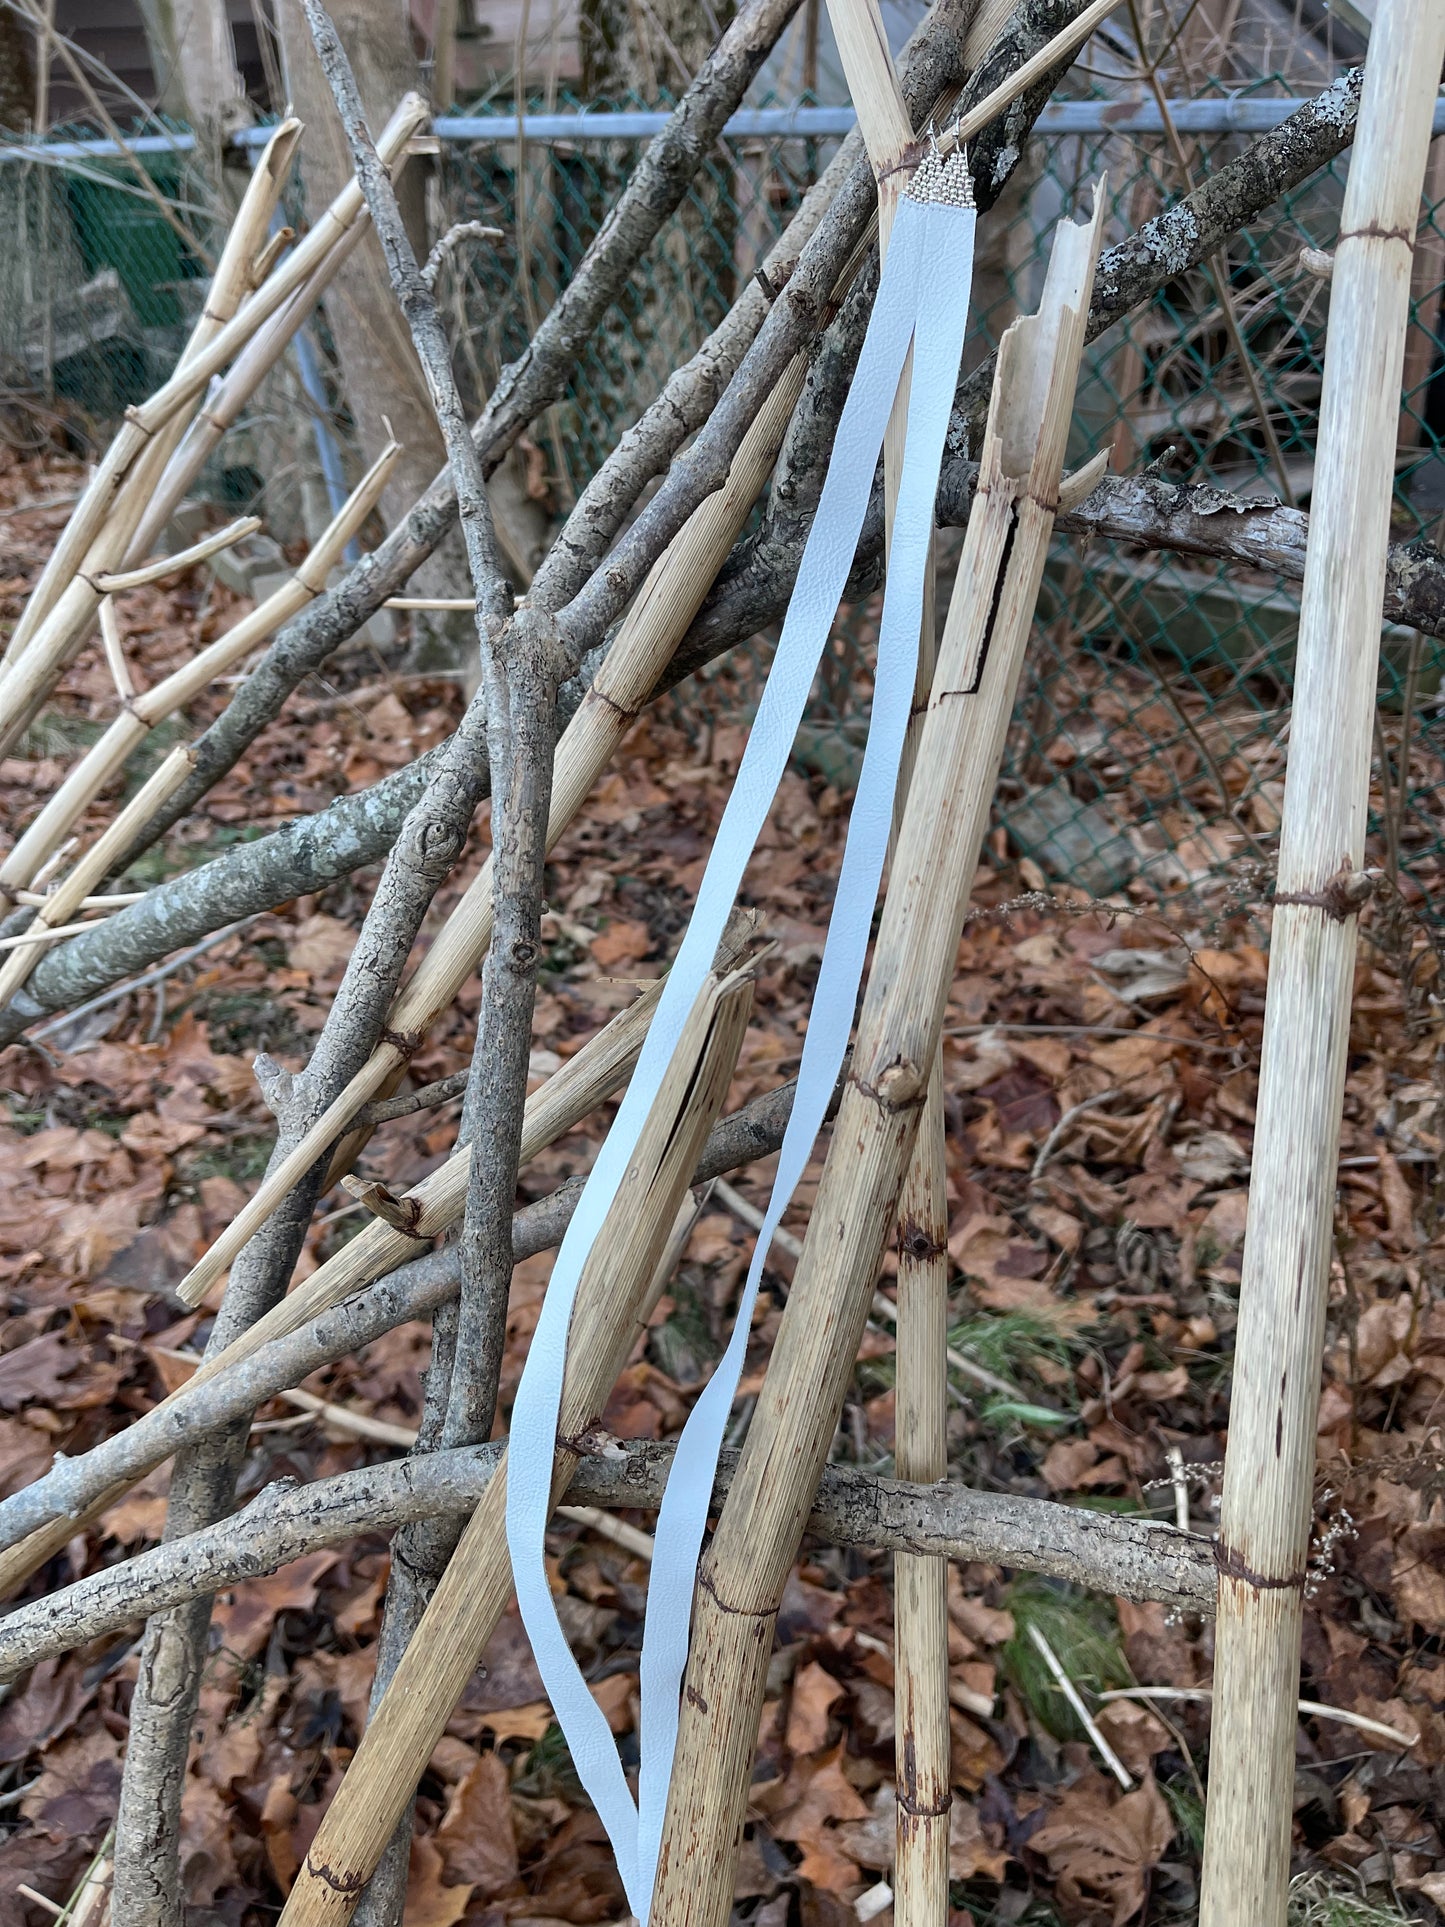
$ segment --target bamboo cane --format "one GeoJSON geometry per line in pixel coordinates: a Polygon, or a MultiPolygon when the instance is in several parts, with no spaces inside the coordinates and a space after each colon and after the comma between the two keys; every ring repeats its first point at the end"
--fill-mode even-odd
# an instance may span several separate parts
{"type": "Polygon", "coordinates": [[[192,700],[212,681],[245,657],[324,590],[330,573],[379,500],[400,452],[398,443],[385,448],[291,578],[226,633],[152,688],[130,696],[98,742],[82,757],[0,865],[0,894],[13,895],[30,883],[96,797],[107,787],[149,732],[192,700]]]}
{"type": "Polygon", "coordinates": [[[892,870],[849,1078],[794,1282],[734,1485],[702,1568],[695,1598],[693,1640],[652,1912],[654,1927],[717,1927],[726,1922],[776,1612],[841,1408],[935,1061],[962,920],[986,824],[1050,534],[1105,204],[1100,190],[1090,224],[1059,226],[1039,314],[1014,322],[1001,347],[979,483],[892,870]]]}
{"type": "Polygon", "coordinates": [[[1221,1574],[1215,1656],[1215,1701],[1200,1927],[1282,1927],[1287,1908],[1299,1656],[1336,1168],[1356,949],[1356,914],[1370,887],[1362,872],[1385,562],[1414,237],[1445,38],[1445,6],[1382,0],[1371,35],[1332,280],[1322,406],[1300,620],[1289,763],[1284,803],[1218,1556],[1221,1574]]]}
{"type": "MultiPolygon", "coordinates": [[[[258,388],[369,230],[369,216],[364,208],[356,221],[340,235],[302,288],[252,337],[197,411],[174,450],[132,539],[131,555],[148,554],[195,479],[258,388]]],[[[395,178],[408,158],[409,150],[403,149],[391,165],[395,178]]]]}
{"type": "MultiPolygon", "coordinates": [[[[470,1151],[463,1149],[399,1199],[410,1222],[407,1230],[374,1220],[284,1299],[152,1410],[171,1411],[204,1383],[300,1328],[423,1251],[428,1240],[454,1224],[464,1211],[470,1151]]],[[[520,1161],[525,1164],[572,1129],[623,1083],[635,1064],[662,989],[659,979],[570,1059],[526,1101],[520,1161]]],[[[65,1501],[58,1502],[56,1516],[0,1550],[0,1600],[9,1596],[72,1537],[113,1506],[145,1471],[138,1471],[73,1512],[65,1501]]],[[[164,1461],[171,1448],[162,1436],[146,1469],[164,1461]]]]}
{"type": "MultiPolygon", "coordinates": [[[[188,746],[175,748],[54,890],[47,895],[30,928],[34,931],[62,926],[130,848],[136,837],[174,792],[194,766],[194,754],[188,746]]],[[[14,951],[0,967],[0,1004],[7,1002],[20,989],[39,960],[39,946],[34,943],[14,951]]]]}
{"type": "MultiPolygon", "coordinates": [[[[290,116],[276,128],[256,164],[208,292],[205,308],[195,325],[182,357],[198,351],[233,315],[251,287],[250,275],[257,248],[261,245],[295,157],[303,126],[290,116]]],[[[35,587],[0,660],[6,667],[20,654],[70,578],[98,528],[96,504],[90,499],[108,486],[98,473],[83,495],[35,587]]]]}
{"type": "MultiPolygon", "coordinates": [[[[22,617],[23,638],[0,677],[0,754],[14,743],[66,661],[88,632],[98,598],[94,579],[123,565],[148,499],[161,482],[180,430],[181,411],[200,394],[210,380],[315,272],[321,261],[355,223],[363,206],[360,187],[353,178],[291,256],[196,353],[184,357],[165,385],[141,407],[133,408],[56,550],[67,557],[64,577],[56,575],[53,601],[34,626],[22,617]],[[103,477],[108,478],[102,507],[86,508],[103,477]],[[89,538],[78,550],[72,531],[79,526],[89,538]]],[[[376,144],[386,162],[396,159],[427,112],[419,96],[407,96],[376,144]]]]}
{"type": "MultiPolygon", "coordinates": [[[[894,1888],[894,1927],[940,1927],[948,1918],[948,1840],[951,1794],[945,1561],[909,1554],[895,1556],[895,1712],[897,1765],[894,1888]]],[[[927,1482],[946,1475],[946,1412],[947,1216],[940,1064],[936,1057],[927,1105],[900,1201],[895,1453],[900,1477],[927,1482]]],[[[878,188],[880,260],[885,257],[899,198],[912,175],[913,134],[876,0],[829,0],[830,17],[878,188]]],[[[899,809],[907,788],[935,664],[934,567],[929,555],[914,708],[900,776],[899,809]]],[[[890,543],[906,434],[912,360],[909,354],[884,443],[886,537],[890,543]]]]}
{"type": "MultiPolygon", "coordinates": [[[[652,570],[587,694],[559,742],[547,835],[549,850],[571,823],[644,702],[707,593],[772,468],[806,369],[801,357],[765,402],[744,440],[724,486],[700,506],[652,570]]],[[[263,1184],[177,1289],[184,1302],[195,1304],[318,1157],[340,1138],[359,1110],[400,1077],[413,1050],[475,969],[489,942],[492,924],[492,864],[488,858],[388,1013],[389,1037],[279,1168],[263,1184]]]]}
{"type": "MultiPolygon", "coordinates": [[[[511,1572],[505,1544],[505,1460],[486,1490],[359,1747],[298,1875],[281,1918],[286,1927],[338,1927],[349,1918],[511,1594],[511,1572]]],[[[751,978],[743,972],[709,980],[694,1007],[633,1158],[582,1274],[572,1316],[558,1430],[559,1441],[578,1440],[597,1422],[620,1369],[648,1314],[647,1292],[704,1139],[722,1105],[747,1025],[752,993],[751,978]]],[[[563,1494],[579,1457],[563,1445],[554,1461],[553,1502],[563,1494]]]]}

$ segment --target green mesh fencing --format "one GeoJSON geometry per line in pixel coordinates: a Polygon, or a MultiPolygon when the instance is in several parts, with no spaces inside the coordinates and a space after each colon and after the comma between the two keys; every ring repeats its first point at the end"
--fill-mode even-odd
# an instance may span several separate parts
{"type": "MultiPolygon", "coordinates": [[[[1277,845],[1299,585],[1193,559],[1059,539],[1052,554],[1004,771],[997,820],[1014,854],[1030,859],[1045,879],[1148,900],[1186,893],[1217,904],[1264,874],[1277,845]]],[[[1155,462],[1165,475],[1308,502],[1329,287],[1300,264],[1300,249],[1333,247],[1347,161],[1341,160],[1228,244],[1228,316],[1211,273],[1192,273],[1086,353],[1070,459],[1112,442],[1120,471],[1155,462]]],[[[0,370],[7,423],[23,416],[22,400],[90,437],[168,367],[202,267],[117,164],[72,174],[28,165],[0,167],[0,370]]],[[[747,138],[720,143],[581,359],[566,393],[532,429],[531,471],[563,512],[627,425],[722,314],[834,150],[829,142],[747,138]]],[[[505,230],[504,244],[459,250],[441,276],[440,291],[472,398],[484,394],[568,281],[643,147],[639,140],[562,143],[447,143],[436,165],[445,219],[482,219],[505,230]]],[[[1001,205],[981,228],[972,365],[1039,294],[1052,228],[1090,182],[1107,175],[1108,241],[1118,240],[1178,195],[1182,178],[1164,137],[1110,135],[1034,139],[1001,205]]],[[[1374,857],[1397,865],[1408,894],[1431,901],[1442,855],[1441,643],[1391,628],[1383,640],[1374,857]]],[[[1399,437],[1396,538],[1433,535],[1445,509],[1445,387],[1438,378],[1445,335],[1445,172],[1433,168],[1418,250],[1399,437]]],[[[841,616],[798,750],[804,764],[844,789],[854,778],[867,711],[877,598],[841,616]]],[[[708,672],[676,712],[695,728],[747,717],[771,650],[766,635],[708,672]]],[[[355,475],[341,391],[323,327],[314,331],[334,432],[355,475]]],[[[1186,140],[1195,180],[1241,149],[1241,135],[1186,140]]],[[[958,538],[943,540],[945,574],[958,538]]]]}

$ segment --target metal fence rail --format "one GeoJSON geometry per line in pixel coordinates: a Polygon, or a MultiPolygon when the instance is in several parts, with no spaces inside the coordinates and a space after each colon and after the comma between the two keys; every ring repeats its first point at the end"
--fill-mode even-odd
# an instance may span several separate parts
{"type": "MultiPolygon", "coordinates": [[[[1061,539],[1049,564],[1036,639],[1004,774],[999,819],[1016,854],[1093,892],[1220,901],[1271,861],[1278,824],[1298,592],[1290,583],[1097,543],[1085,553],[1061,539]]],[[[1074,455],[1113,441],[1120,470],[1158,460],[1168,474],[1308,500],[1329,288],[1300,265],[1300,251],[1335,243],[1345,160],[1301,188],[1230,245],[1227,296],[1254,370],[1247,380],[1209,275],[1191,274],[1090,350],[1080,383],[1074,455]],[[1260,427],[1256,386],[1273,430],[1273,449],[1260,427]]],[[[195,264],[103,143],[46,143],[46,166],[26,147],[0,169],[0,340],[10,345],[10,386],[29,384],[50,408],[102,420],[163,365],[202,286],[195,264]],[[98,283],[107,336],[87,344],[73,293],[98,283]]],[[[787,107],[740,114],[582,358],[567,393],[536,426],[534,461],[564,509],[615,440],[728,305],[851,121],[849,110],[787,107]]],[[[441,119],[440,195],[449,219],[483,218],[507,232],[505,246],[458,260],[443,282],[464,376],[484,392],[570,277],[660,115],[573,110],[524,115],[522,146],[515,115],[441,119]]],[[[1182,191],[1172,147],[1153,101],[1056,101],[981,241],[971,362],[1038,296],[1050,231],[1084,185],[1108,171],[1110,240],[1120,239],[1182,191]]],[[[1381,665],[1382,796],[1392,807],[1375,831],[1428,900],[1445,857],[1438,696],[1442,650],[1434,639],[1388,632],[1381,665]],[[1406,780],[1395,767],[1408,721],[1406,780]]],[[[1445,386],[1440,382],[1445,292],[1445,169],[1432,160],[1421,231],[1398,443],[1397,536],[1433,532],[1445,511],[1445,386]]],[[[845,788],[857,763],[877,607],[866,604],[841,618],[798,751],[805,765],[845,788]]],[[[1195,179],[1230,157],[1253,131],[1277,124],[1297,103],[1275,91],[1170,104],[1195,179]]],[[[745,715],[768,651],[767,637],[705,677],[710,712],[745,715]]],[[[169,193],[184,199],[183,133],[137,150],[169,193]]]]}

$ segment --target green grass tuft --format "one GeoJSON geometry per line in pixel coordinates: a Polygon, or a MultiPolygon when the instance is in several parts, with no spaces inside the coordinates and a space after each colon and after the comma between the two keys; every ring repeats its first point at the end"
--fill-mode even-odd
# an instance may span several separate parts
{"type": "Polygon", "coordinates": [[[1015,1618],[1015,1635],[1002,1652],[1008,1677],[1041,1724],[1059,1740],[1084,1738],[1082,1729],[1029,1634],[1030,1624],[1039,1628],[1087,1704],[1090,1694],[1132,1683],[1132,1676],[1122,1651],[1115,1612],[1106,1601],[1035,1575],[1017,1579],[1009,1589],[1008,1606],[1015,1618]]]}

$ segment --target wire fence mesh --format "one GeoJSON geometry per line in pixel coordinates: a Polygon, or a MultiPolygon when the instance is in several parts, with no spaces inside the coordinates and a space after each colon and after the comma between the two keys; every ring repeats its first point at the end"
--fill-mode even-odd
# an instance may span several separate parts
{"type": "MultiPolygon", "coordinates": [[[[1187,893],[1205,904],[1231,901],[1273,861],[1282,791],[1299,586],[1236,568],[1060,539],[1053,550],[1000,790],[996,835],[1048,880],[1149,900],[1187,893]]],[[[1347,158],[1313,179],[1228,245],[1227,258],[1187,276],[1089,350],[1079,389],[1073,458],[1112,443],[1120,471],[1155,463],[1164,474],[1308,505],[1329,285],[1301,262],[1301,249],[1330,250],[1336,238],[1347,158]]],[[[90,437],[167,371],[203,286],[203,268],[137,180],[136,161],[57,167],[25,163],[0,166],[0,335],[6,421],[20,438],[27,409],[90,437]]],[[[583,353],[566,393],[533,428],[534,472],[563,511],[627,425],[722,314],[833,152],[831,141],[745,137],[719,142],[673,218],[583,353]]],[[[455,256],[442,281],[462,371],[476,396],[486,392],[571,276],[644,145],[631,140],[446,143],[437,166],[437,205],[445,220],[482,219],[505,230],[505,244],[455,256]]],[[[1052,229],[1095,180],[1106,179],[1111,242],[1131,231],[1243,145],[1242,137],[1164,134],[1037,137],[981,235],[970,365],[1037,299],[1052,229]]],[[[1382,646],[1373,853],[1428,907],[1445,855],[1439,640],[1391,628],[1382,646]]],[[[1445,285],[1445,140],[1433,148],[1421,221],[1398,439],[1396,537],[1432,536],[1445,514],[1445,385],[1441,379],[1445,285]]],[[[797,754],[811,770],[846,790],[860,760],[877,599],[842,611],[797,754]]],[[[709,672],[678,712],[695,728],[748,716],[772,643],[765,635],[709,672]]],[[[190,183],[177,156],[150,154],[143,163],[160,197],[189,206],[190,183]]],[[[341,444],[349,428],[337,369],[325,373],[341,444]]],[[[221,452],[231,495],[249,470],[221,452]]]]}

